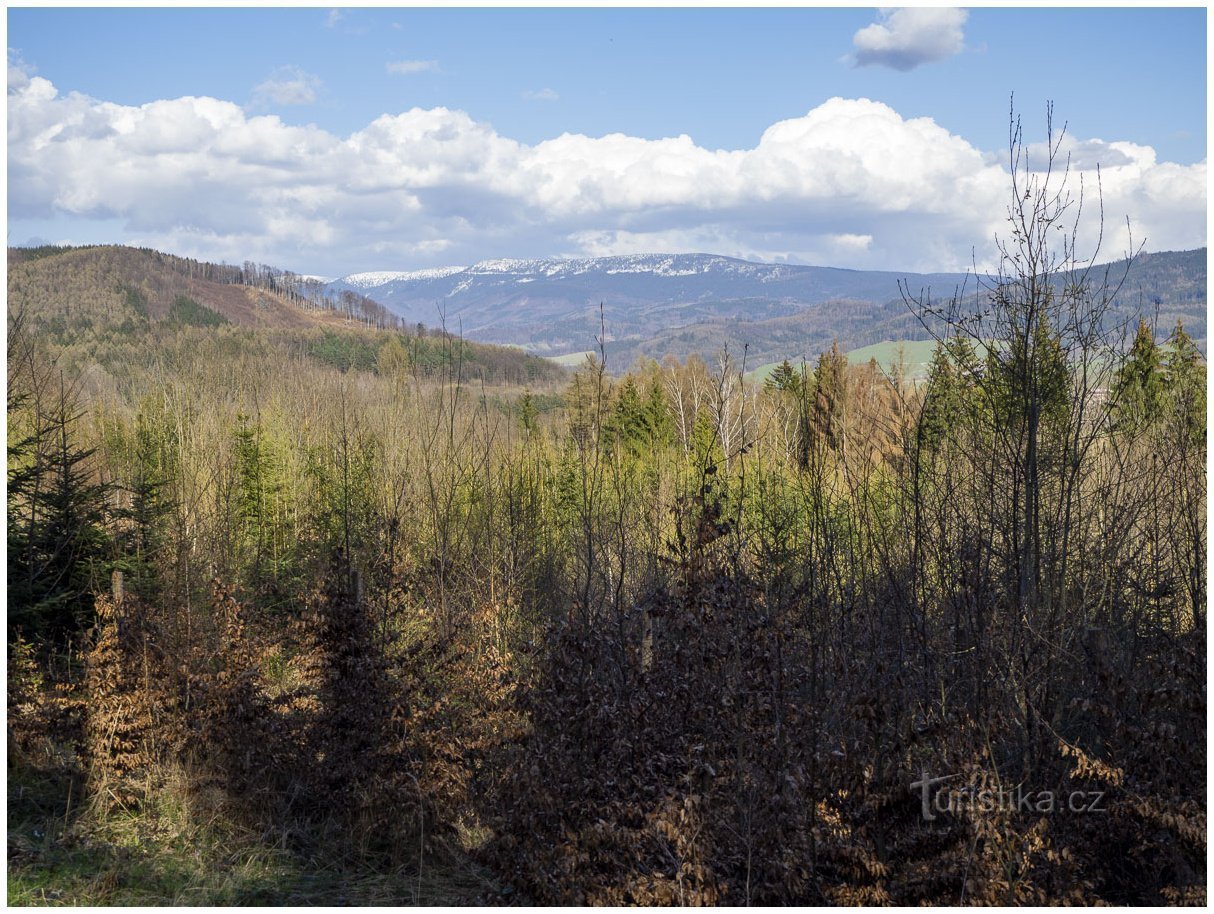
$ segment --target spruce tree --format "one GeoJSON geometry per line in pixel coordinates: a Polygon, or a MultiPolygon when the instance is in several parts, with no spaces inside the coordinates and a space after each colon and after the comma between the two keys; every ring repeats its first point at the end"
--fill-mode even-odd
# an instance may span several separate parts
{"type": "Polygon", "coordinates": [[[1162,398],[1166,400],[1168,415],[1177,432],[1195,445],[1204,444],[1206,435],[1206,367],[1196,346],[1179,321],[1168,340],[1168,349],[1162,365],[1162,398]]]}
{"type": "Polygon", "coordinates": [[[97,481],[91,467],[95,449],[79,448],[74,439],[74,426],[81,416],[61,378],[59,395],[50,414],[38,417],[32,437],[17,444],[27,460],[9,468],[8,632],[11,639],[18,630],[32,640],[43,640],[53,647],[62,647],[88,625],[92,614],[92,593],[102,573],[110,544],[106,528],[108,484],[97,481]]]}
{"type": "Polygon", "coordinates": [[[810,412],[810,430],[812,439],[835,453],[845,453],[845,431],[847,371],[848,364],[836,341],[828,352],[821,353],[815,371],[815,395],[810,412]]]}
{"type": "Polygon", "coordinates": [[[1159,416],[1162,403],[1164,380],[1161,356],[1152,331],[1144,321],[1140,321],[1131,350],[1116,375],[1110,392],[1115,428],[1124,431],[1136,430],[1152,424],[1159,416]]]}
{"type": "Polygon", "coordinates": [[[129,506],[119,513],[119,519],[126,521],[126,533],[121,542],[123,569],[128,574],[128,586],[145,599],[153,599],[160,589],[160,552],[165,540],[165,525],[174,506],[167,492],[173,465],[169,443],[152,418],[142,411],[137,417],[130,454],[131,466],[129,480],[126,486],[130,499],[129,506]]]}

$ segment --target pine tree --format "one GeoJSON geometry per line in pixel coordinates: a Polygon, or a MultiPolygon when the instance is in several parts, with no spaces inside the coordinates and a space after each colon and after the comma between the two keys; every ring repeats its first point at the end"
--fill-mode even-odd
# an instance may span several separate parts
{"type": "Polygon", "coordinates": [[[165,525],[174,506],[167,492],[174,463],[168,443],[152,417],[142,412],[137,416],[132,445],[130,479],[126,486],[130,499],[129,507],[118,513],[118,518],[127,522],[127,531],[119,545],[123,554],[122,565],[131,589],[146,599],[151,599],[160,589],[160,552],[165,540],[165,525]]]}
{"type": "Polygon", "coordinates": [[[605,430],[610,440],[632,457],[639,457],[657,448],[667,430],[668,416],[664,398],[659,388],[654,386],[646,397],[642,397],[635,380],[628,376],[620,389],[614,408],[605,425],[605,430]]]}
{"type": "Polygon", "coordinates": [[[1164,378],[1161,356],[1152,331],[1144,321],[1140,321],[1134,341],[1126,360],[1121,366],[1112,384],[1111,395],[1115,428],[1125,431],[1139,429],[1151,424],[1160,416],[1164,386],[1164,378]]]}
{"type": "Polygon", "coordinates": [[[1197,445],[1204,444],[1206,435],[1206,369],[1197,347],[1179,321],[1168,341],[1168,350],[1162,366],[1163,386],[1169,415],[1174,428],[1189,441],[1197,445]]]}
{"type": "Polygon", "coordinates": [[[520,402],[520,419],[525,432],[530,435],[535,431],[538,412],[535,402],[530,390],[525,390],[520,402]]]}
{"type": "Polygon", "coordinates": [[[796,394],[800,392],[802,387],[802,377],[791,365],[786,358],[771,373],[765,381],[765,387],[770,390],[785,391],[796,394]]]}
{"type": "Polygon", "coordinates": [[[814,397],[810,412],[810,437],[832,451],[838,453],[845,453],[846,391],[848,363],[846,357],[840,350],[836,340],[828,352],[821,353],[815,370],[814,397]]]}
{"type": "Polygon", "coordinates": [[[659,380],[655,377],[650,380],[648,395],[644,405],[644,416],[650,438],[651,446],[654,449],[672,444],[674,439],[674,427],[668,402],[659,380]]]}
{"type": "Polygon", "coordinates": [[[19,630],[33,640],[42,639],[57,647],[80,633],[92,618],[92,592],[108,553],[106,498],[111,486],[96,480],[92,471],[93,449],[80,448],[74,441],[74,427],[80,416],[61,378],[59,394],[51,414],[37,418],[33,435],[18,445],[28,462],[9,466],[8,622],[10,637],[19,630]]]}
{"type": "Polygon", "coordinates": [[[237,418],[238,426],[234,433],[236,441],[237,509],[243,529],[243,539],[251,550],[251,571],[254,581],[259,581],[264,571],[276,576],[279,556],[277,552],[274,525],[276,504],[282,489],[277,463],[265,441],[261,422],[251,424],[248,416],[241,414],[237,418]]]}
{"type": "Polygon", "coordinates": [[[921,452],[934,453],[965,420],[966,416],[975,405],[975,375],[978,361],[970,342],[962,336],[955,336],[945,341],[938,342],[930,364],[922,408],[916,430],[917,440],[921,452]]]}
{"type": "Polygon", "coordinates": [[[953,426],[957,412],[957,378],[950,358],[942,342],[936,345],[929,368],[926,390],[916,432],[918,445],[923,452],[933,453],[939,448],[953,426]]]}

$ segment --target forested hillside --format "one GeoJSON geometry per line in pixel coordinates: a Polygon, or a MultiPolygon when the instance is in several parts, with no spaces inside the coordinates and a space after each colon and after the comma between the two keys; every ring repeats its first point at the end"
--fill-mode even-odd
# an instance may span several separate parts
{"type": "Polygon", "coordinates": [[[408,369],[428,375],[455,361],[466,380],[499,385],[542,383],[564,376],[561,368],[515,349],[455,340],[446,331],[401,322],[375,302],[347,291],[328,299],[302,277],[251,262],[239,267],[197,262],[154,251],[114,246],[77,248],[11,248],[8,287],[9,315],[19,315],[24,329],[65,373],[92,386],[121,385],[128,392],[143,392],[166,360],[193,362],[198,349],[216,370],[228,363],[254,363],[268,377],[297,358],[345,371],[353,368],[378,373],[408,369]]]}
{"type": "Polygon", "coordinates": [[[10,303],[29,311],[35,321],[52,333],[81,333],[93,328],[131,330],[159,323],[211,326],[224,322],[253,327],[298,328],[354,322],[380,328],[400,325],[399,319],[373,301],[351,293],[327,299],[300,295],[301,282],[291,274],[249,262],[240,267],[197,262],[155,251],[117,246],[91,246],[76,248],[9,248],[8,290],[10,303]]]}
{"type": "Polygon", "coordinates": [[[1118,277],[1052,285],[1051,228],[1063,221],[1046,174],[1032,173],[1011,197],[1027,226],[989,290],[989,311],[947,310],[925,383],[848,362],[835,346],[750,384],[734,348],[713,358],[647,360],[614,377],[598,355],[573,374],[521,353],[397,326],[373,312],[303,300],[273,271],[214,267],[124,248],[10,253],[8,339],[9,901],[18,903],[1047,904],[1196,904],[1206,900],[1206,365],[1187,330],[1175,323],[1164,346],[1147,325],[1111,318],[1118,277]]]}

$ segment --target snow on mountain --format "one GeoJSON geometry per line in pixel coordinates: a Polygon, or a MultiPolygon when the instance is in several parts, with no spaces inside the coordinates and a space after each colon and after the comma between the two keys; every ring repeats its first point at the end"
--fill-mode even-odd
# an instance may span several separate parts
{"type": "Polygon", "coordinates": [[[501,277],[519,281],[526,276],[532,281],[546,279],[554,280],[595,275],[612,276],[632,275],[671,278],[717,275],[768,283],[790,278],[798,270],[813,269],[807,267],[754,263],[717,255],[693,254],[638,254],[578,259],[535,258],[529,259],[504,258],[484,260],[470,266],[453,266],[410,271],[375,271],[350,274],[334,282],[342,287],[363,290],[376,289],[391,286],[390,292],[398,293],[404,284],[437,281],[463,273],[449,295],[471,288],[477,277],[501,277]]]}
{"type": "MultiPolygon", "coordinates": [[[[439,300],[445,309],[483,308],[487,323],[516,322],[524,312],[543,322],[550,316],[536,311],[535,301],[544,300],[552,309],[565,302],[559,313],[569,315],[593,299],[670,306],[714,299],[766,299],[771,301],[818,300],[833,293],[823,288],[805,289],[804,284],[837,286],[845,271],[796,265],[755,263],[718,255],[698,254],[636,254],[580,259],[530,258],[501,258],[484,260],[467,267],[447,267],[410,271],[377,271],[352,274],[331,283],[330,290],[354,289],[375,299],[407,318],[430,319],[439,300]],[[528,290],[526,303],[518,298],[524,285],[528,290]]],[[[896,285],[884,282],[891,289],[896,295],[896,285]]]]}
{"type": "Polygon", "coordinates": [[[407,282],[440,279],[465,270],[464,266],[451,266],[402,272],[390,271],[371,271],[347,275],[336,281],[352,288],[367,289],[374,288],[394,282],[407,282]]]}
{"type": "Polygon", "coordinates": [[[660,327],[717,318],[762,319],[790,314],[808,305],[846,296],[882,301],[899,296],[895,276],[798,265],[756,263],[719,255],[653,253],[570,259],[542,258],[503,258],[483,260],[470,266],[408,271],[380,271],[351,274],[327,286],[329,293],[351,289],[374,299],[407,320],[430,324],[458,317],[463,332],[471,337],[529,346],[593,344],[598,308],[601,302],[615,333],[644,334],[660,327]]]}
{"type": "Polygon", "coordinates": [[[965,283],[965,274],[911,274],[899,271],[857,270],[784,263],[757,263],[719,255],[653,253],[570,259],[488,259],[469,266],[407,271],[364,272],[346,276],[324,288],[330,294],[352,289],[373,299],[408,321],[434,326],[445,322],[473,340],[519,345],[538,352],[578,352],[597,347],[603,319],[613,346],[622,347],[615,358],[629,362],[647,340],[661,340],[666,349],[648,353],[712,351],[728,327],[741,327],[737,339],[766,355],[782,353],[770,340],[795,338],[812,354],[838,336],[858,346],[915,332],[916,325],[903,300],[899,282],[946,297],[965,283]],[[791,330],[784,320],[795,318],[797,330],[791,330]]]}

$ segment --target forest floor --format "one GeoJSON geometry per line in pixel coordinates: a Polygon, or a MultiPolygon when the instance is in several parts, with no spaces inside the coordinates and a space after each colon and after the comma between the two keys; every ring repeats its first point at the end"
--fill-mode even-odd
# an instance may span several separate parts
{"type": "Polygon", "coordinates": [[[488,872],[457,850],[428,855],[417,864],[383,868],[357,862],[335,860],[335,855],[305,854],[286,846],[286,836],[269,837],[214,819],[201,818],[171,790],[157,791],[157,801],[131,813],[118,805],[102,815],[93,808],[73,808],[71,796],[80,784],[24,770],[15,772],[10,760],[8,787],[7,904],[12,905],[120,906],[151,905],[232,906],[241,905],[421,905],[460,906],[511,903],[512,899],[488,872]]]}

